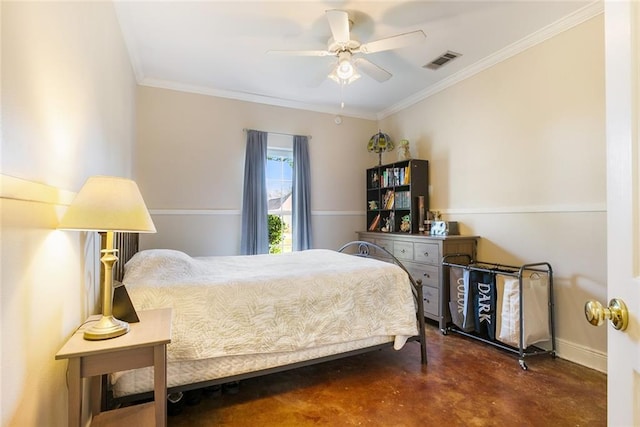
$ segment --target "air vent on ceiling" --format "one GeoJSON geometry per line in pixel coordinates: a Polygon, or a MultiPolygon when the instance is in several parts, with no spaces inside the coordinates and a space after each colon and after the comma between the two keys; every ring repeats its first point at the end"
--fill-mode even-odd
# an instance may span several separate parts
{"type": "Polygon", "coordinates": [[[427,64],[422,67],[435,70],[438,69],[444,65],[462,55],[451,51],[447,51],[434,60],[427,64]]]}

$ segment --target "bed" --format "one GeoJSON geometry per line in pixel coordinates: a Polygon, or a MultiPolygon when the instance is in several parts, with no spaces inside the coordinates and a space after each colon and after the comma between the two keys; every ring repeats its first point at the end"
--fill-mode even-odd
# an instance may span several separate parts
{"type": "MultiPolygon", "coordinates": [[[[423,315],[421,284],[416,283],[401,263],[389,254],[396,264],[376,260],[368,255],[376,251],[387,251],[368,242],[350,242],[337,251],[317,249],[278,255],[192,257],[179,251],[163,249],[137,251],[137,235],[121,235],[120,266],[114,277],[121,280],[136,310],[169,307],[173,308],[172,341],[167,348],[167,386],[170,394],[239,380],[392,346],[399,351],[409,340],[420,343],[422,364],[427,363],[423,315]]],[[[150,397],[153,389],[153,371],[150,367],[112,374],[110,380],[111,399],[108,406],[150,397]]]]}

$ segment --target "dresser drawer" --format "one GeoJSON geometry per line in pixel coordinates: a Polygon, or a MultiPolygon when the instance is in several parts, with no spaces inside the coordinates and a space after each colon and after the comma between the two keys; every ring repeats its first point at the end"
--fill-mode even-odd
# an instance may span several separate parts
{"type": "Polygon", "coordinates": [[[432,243],[415,243],[414,260],[420,262],[426,262],[426,263],[439,265],[441,261],[441,256],[439,252],[439,248],[438,244],[432,243]]]}
{"type": "MultiPolygon", "coordinates": [[[[443,256],[457,254],[462,256],[447,258],[447,261],[453,261],[457,263],[465,263],[476,258],[477,236],[433,236],[414,234],[359,231],[358,235],[361,240],[370,241],[385,248],[403,264],[413,279],[421,281],[423,293],[424,316],[436,321],[442,331],[446,330],[450,318],[448,308],[449,296],[448,271],[444,271],[441,264],[443,256]]],[[[392,259],[378,252],[371,252],[376,258],[389,263],[392,259]]]]}
{"type": "Polygon", "coordinates": [[[439,316],[439,292],[438,288],[427,286],[423,286],[423,306],[424,312],[426,316],[438,318],[439,316]]]}
{"type": "MultiPolygon", "coordinates": [[[[387,250],[388,252],[393,253],[394,247],[394,241],[389,239],[375,239],[374,242],[377,245],[387,250]]],[[[383,251],[375,250],[373,255],[380,258],[390,258],[388,254],[383,251]]]]}
{"type": "Polygon", "coordinates": [[[396,258],[403,260],[414,260],[414,245],[412,242],[400,241],[395,241],[394,244],[393,253],[396,258]]]}
{"type": "Polygon", "coordinates": [[[440,267],[436,265],[419,264],[415,263],[403,262],[403,264],[407,269],[411,275],[416,281],[421,280],[423,285],[431,286],[435,287],[439,287],[440,271],[440,267]]]}

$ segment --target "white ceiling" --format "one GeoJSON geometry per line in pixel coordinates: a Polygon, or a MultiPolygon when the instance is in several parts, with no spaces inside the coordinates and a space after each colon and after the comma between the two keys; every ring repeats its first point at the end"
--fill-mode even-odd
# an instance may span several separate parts
{"type": "Polygon", "coordinates": [[[599,13],[603,9],[600,2],[572,0],[494,1],[297,1],[284,2],[266,1],[122,1],[116,1],[116,10],[138,82],[143,85],[168,88],[277,105],[373,119],[383,117],[421,99],[453,82],[468,76],[599,13]],[[280,56],[267,54],[267,50],[326,50],[331,31],[324,12],[329,9],[347,10],[353,24],[350,36],[364,43],[420,29],[427,35],[424,42],[394,50],[368,54],[367,59],[393,74],[389,80],[380,83],[365,75],[352,84],[342,87],[326,77],[335,58],[319,57],[280,56]],[[436,71],[422,67],[448,50],[461,53],[460,57],[436,71]]]}

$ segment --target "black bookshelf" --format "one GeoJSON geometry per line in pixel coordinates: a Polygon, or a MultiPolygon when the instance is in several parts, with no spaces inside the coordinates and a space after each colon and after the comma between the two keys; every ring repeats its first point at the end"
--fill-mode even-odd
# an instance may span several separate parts
{"type": "Polygon", "coordinates": [[[419,221],[420,217],[419,201],[421,196],[424,202],[423,211],[425,218],[429,208],[428,185],[428,160],[412,159],[369,168],[366,172],[367,230],[373,231],[416,234],[420,229],[419,221]]]}

